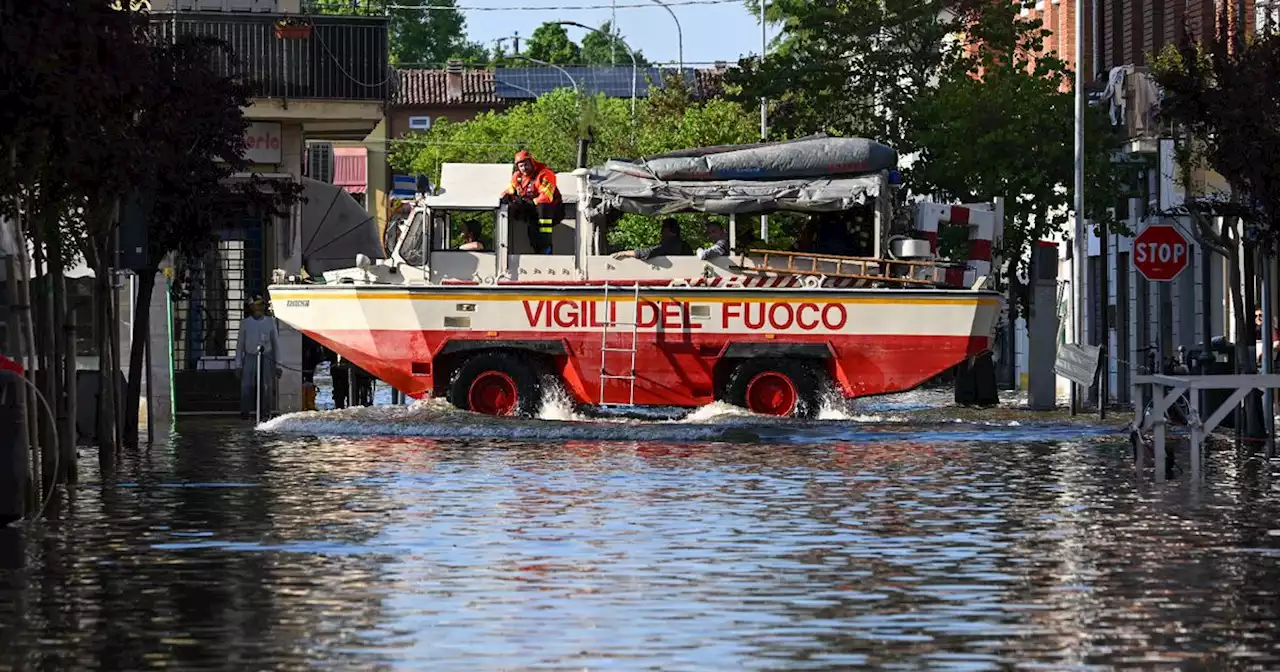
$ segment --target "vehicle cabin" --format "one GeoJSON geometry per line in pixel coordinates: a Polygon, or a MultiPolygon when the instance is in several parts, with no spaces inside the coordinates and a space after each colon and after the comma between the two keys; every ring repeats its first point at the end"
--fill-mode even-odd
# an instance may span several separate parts
{"type": "Polygon", "coordinates": [[[774,268],[779,262],[759,254],[744,254],[739,243],[745,236],[757,241],[764,237],[738,229],[738,215],[750,216],[753,224],[760,213],[791,211],[814,215],[815,231],[821,218],[857,211],[872,228],[867,256],[881,258],[885,253],[890,206],[887,172],[826,182],[825,188],[780,193],[776,185],[740,186],[727,198],[722,194],[668,196],[626,192],[584,169],[556,175],[565,206],[564,219],[554,227],[551,255],[534,254],[526,227],[512,221],[498,201],[513,172],[509,164],[473,164],[445,163],[436,193],[418,197],[409,215],[394,223],[387,236],[390,258],[384,262],[325,274],[327,280],[419,285],[492,284],[499,281],[537,284],[611,280],[728,279],[748,273],[757,276],[841,275],[840,262],[807,259],[795,274],[774,268]],[[625,214],[661,216],[699,211],[726,226],[731,255],[703,260],[695,255],[616,259],[607,241],[608,230],[625,214]],[[463,229],[478,234],[484,251],[458,250],[463,229]],[[582,193],[591,193],[590,208],[581,208],[582,193]]]}

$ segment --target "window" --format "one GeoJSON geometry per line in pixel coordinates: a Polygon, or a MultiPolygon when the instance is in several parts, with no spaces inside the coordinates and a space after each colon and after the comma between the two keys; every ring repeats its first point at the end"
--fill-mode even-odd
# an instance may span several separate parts
{"type": "Polygon", "coordinates": [[[426,130],[430,129],[432,120],[430,116],[411,116],[409,119],[409,128],[412,130],[426,130]]]}
{"type": "Polygon", "coordinates": [[[424,264],[423,254],[424,234],[424,211],[418,211],[414,215],[399,251],[404,262],[413,266],[420,266],[424,264]]]}

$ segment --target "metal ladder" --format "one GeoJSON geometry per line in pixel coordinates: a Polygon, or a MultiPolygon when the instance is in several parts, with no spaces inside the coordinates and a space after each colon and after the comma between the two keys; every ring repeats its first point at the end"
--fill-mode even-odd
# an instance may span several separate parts
{"type": "Polygon", "coordinates": [[[609,298],[609,284],[606,280],[604,284],[604,318],[601,323],[600,406],[635,406],[636,359],[638,340],[638,322],[640,299],[640,285],[637,281],[633,287],[634,293],[632,319],[628,322],[616,322],[610,320],[612,313],[609,298]],[[609,380],[628,380],[630,386],[628,404],[606,402],[606,386],[609,380]],[[606,359],[609,352],[622,353],[630,353],[631,359],[627,375],[609,375],[606,366],[606,359]],[[610,327],[630,326],[632,330],[631,348],[611,348],[607,345],[610,327]]]}

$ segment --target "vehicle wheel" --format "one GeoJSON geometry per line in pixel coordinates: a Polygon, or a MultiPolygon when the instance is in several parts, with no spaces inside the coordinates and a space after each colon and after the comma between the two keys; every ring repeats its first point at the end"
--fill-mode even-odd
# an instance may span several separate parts
{"type": "Polygon", "coordinates": [[[519,356],[508,352],[489,352],[476,355],[465,361],[452,375],[447,398],[457,408],[487,415],[533,417],[540,409],[542,395],[536,370],[519,356]]]}
{"type": "Polygon", "coordinates": [[[823,376],[811,365],[801,361],[768,358],[747,360],[738,365],[730,376],[726,389],[726,400],[732,404],[762,415],[808,418],[816,417],[820,409],[823,376]]]}

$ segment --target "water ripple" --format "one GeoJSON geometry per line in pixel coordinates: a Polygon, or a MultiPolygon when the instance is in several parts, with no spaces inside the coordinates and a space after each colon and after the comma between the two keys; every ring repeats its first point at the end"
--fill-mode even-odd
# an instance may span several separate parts
{"type": "MultiPolygon", "coordinates": [[[[100,478],[87,451],[80,484],[57,502],[56,521],[21,538],[25,567],[0,571],[0,670],[176,667],[182,669],[846,669],[1108,669],[1115,666],[1274,669],[1280,667],[1280,497],[1272,467],[1215,451],[1205,486],[1135,484],[1125,446],[1080,425],[936,420],[877,424],[847,420],[797,424],[699,418],[695,421],[575,421],[577,438],[538,434],[545,421],[519,423],[522,430],[431,439],[408,436],[322,438],[209,424],[183,430],[170,443],[128,456],[117,475],[100,478]],[[752,439],[660,441],[661,431],[749,429],[752,439]]],[[[460,422],[457,416],[440,416],[436,428],[460,422]]]]}

